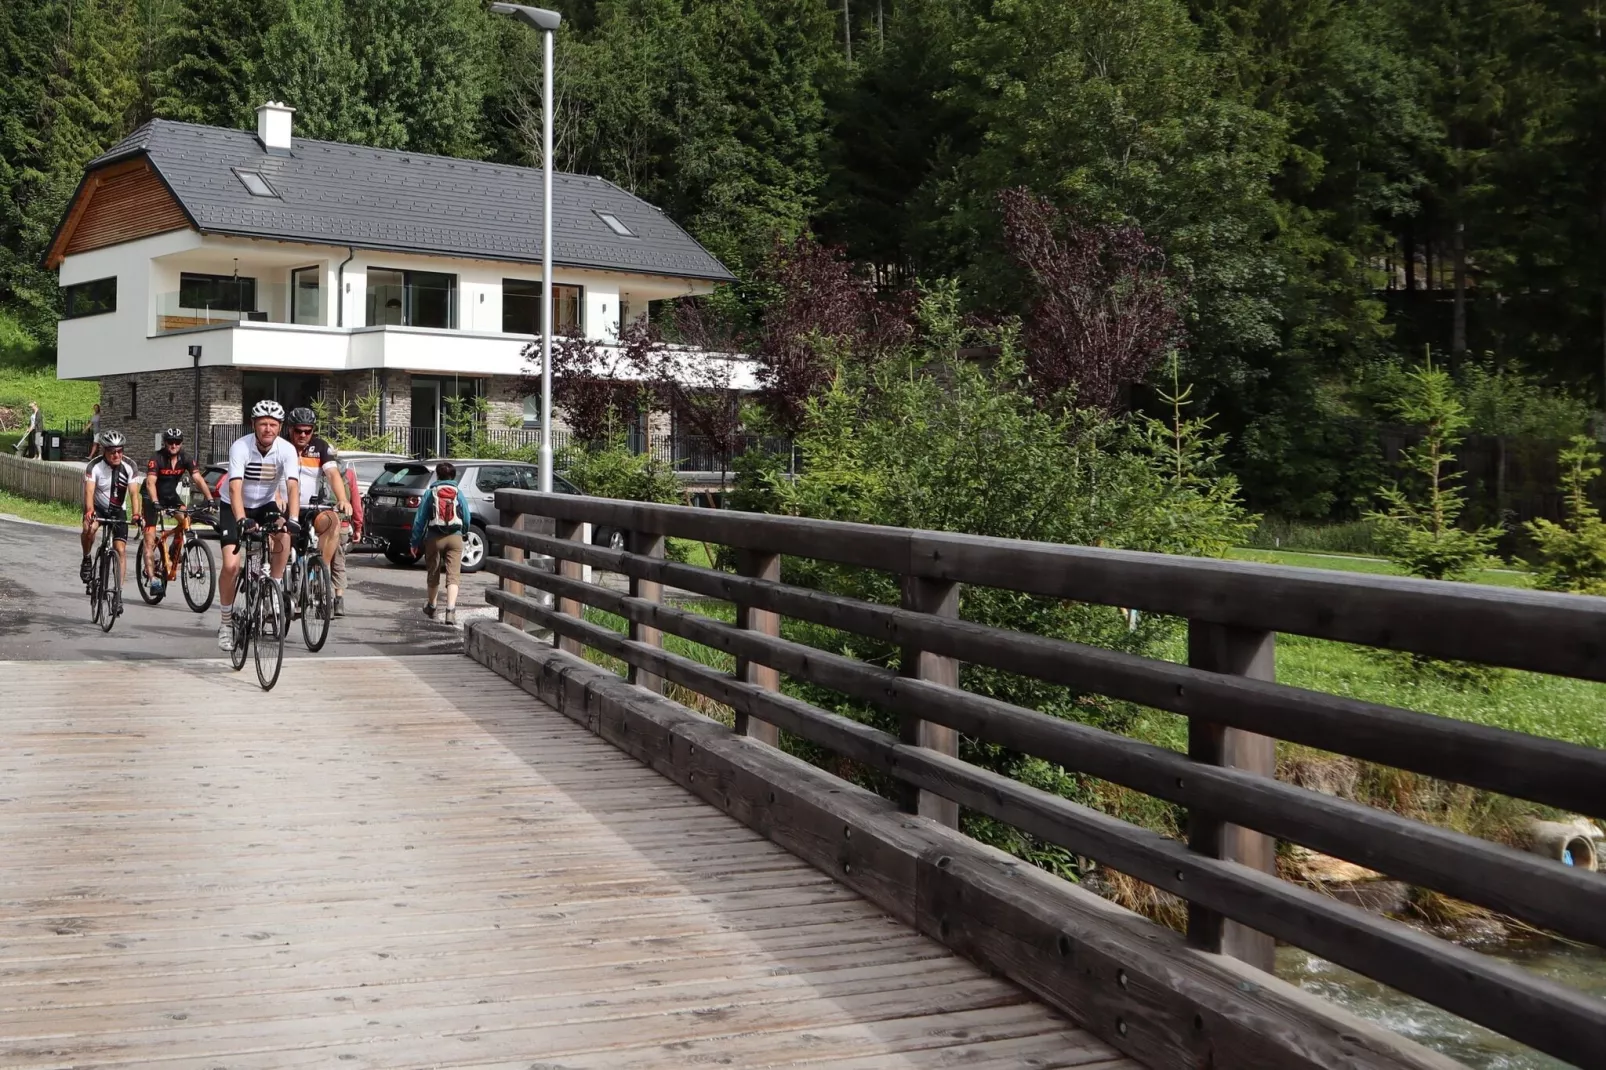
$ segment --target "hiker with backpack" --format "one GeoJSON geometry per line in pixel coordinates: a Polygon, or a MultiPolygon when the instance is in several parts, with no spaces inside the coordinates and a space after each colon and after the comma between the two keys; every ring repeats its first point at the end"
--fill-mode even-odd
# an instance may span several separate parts
{"type": "Polygon", "coordinates": [[[446,605],[443,621],[449,625],[456,625],[455,604],[459,593],[464,534],[468,529],[471,520],[468,502],[455,481],[456,471],[453,463],[442,461],[436,465],[435,478],[423,495],[415,517],[411,538],[412,549],[416,554],[422,547],[427,567],[427,600],[423,610],[425,616],[434,620],[442,570],[446,581],[446,605]]]}

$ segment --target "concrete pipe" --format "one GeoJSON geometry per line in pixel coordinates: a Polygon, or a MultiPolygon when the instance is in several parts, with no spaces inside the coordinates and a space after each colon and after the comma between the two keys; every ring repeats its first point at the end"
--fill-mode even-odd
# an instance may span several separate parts
{"type": "Polygon", "coordinates": [[[1527,829],[1527,848],[1530,852],[1590,871],[1597,871],[1599,863],[1596,847],[1590,835],[1574,823],[1536,820],[1529,821],[1527,829]]]}

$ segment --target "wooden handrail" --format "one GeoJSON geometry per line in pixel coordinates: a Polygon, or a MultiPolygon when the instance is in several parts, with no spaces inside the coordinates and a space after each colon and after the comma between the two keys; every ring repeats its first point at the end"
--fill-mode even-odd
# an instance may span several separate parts
{"type": "Polygon", "coordinates": [[[498,492],[498,502],[522,512],[909,575],[1126,608],[1258,630],[1288,633],[1544,673],[1606,682],[1606,599],[1395,577],[1001,539],[868,525],[508,490],[498,492]]]}
{"type": "Polygon", "coordinates": [[[504,614],[552,629],[565,650],[595,649],[623,661],[637,679],[667,681],[731,706],[739,719],[804,738],[905,784],[908,804],[945,822],[956,805],[1016,827],[1180,896],[1190,904],[1190,938],[1269,967],[1270,937],[1287,941],[1564,1059],[1587,1065],[1606,1045],[1606,1003],[1276,878],[1269,870],[1271,837],[1288,840],[1600,946],[1606,946],[1606,880],[1529,854],[1278,781],[1207,746],[1185,755],[960,689],[948,673],[895,671],[784,639],[772,624],[784,616],[862,635],[953,666],[962,661],[1180,713],[1197,726],[1287,740],[1592,815],[1606,811],[1606,752],[1254,679],[1229,650],[1201,649],[1204,661],[1185,666],[959,620],[945,610],[958,583],[1184,615],[1207,644],[1220,634],[1254,636],[1262,661],[1277,630],[1590,679],[1606,679],[1606,600],[1091,549],[504,490],[497,499],[504,518],[529,513],[554,518],[561,538],[498,526],[491,541],[565,563],[555,573],[515,560],[489,560],[487,568],[513,585],[554,595],[557,609],[508,589],[487,596],[504,614]],[[1259,861],[1214,833],[1195,835],[1187,845],[1023,785],[918,743],[946,738],[908,727],[924,724],[1027,754],[1187,807],[1198,831],[1206,820],[1268,843],[1259,861]],[[878,605],[782,583],[775,563],[783,554],[873,569],[904,578],[905,606],[878,605]],[[823,687],[904,718],[904,740],[810,705],[777,690],[784,677],[823,687]],[[671,562],[658,555],[671,535],[739,548],[750,564],[742,576],[671,562]],[[735,626],[660,601],[667,586],[729,600],[746,614],[735,626]],[[735,677],[661,649],[664,633],[725,652],[743,666],[735,677]],[[574,540],[584,522],[625,530],[644,554],[602,549],[574,540]],[[629,576],[632,595],[579,580],[581,563],[629,576]],[[583,620],[583,605],[623,616],[631,637],[583,620]],[[930,597],[909,599],[911,578],[930,597]],[[1464,650],[1452,640],[1477,633],[1464,650]]]}

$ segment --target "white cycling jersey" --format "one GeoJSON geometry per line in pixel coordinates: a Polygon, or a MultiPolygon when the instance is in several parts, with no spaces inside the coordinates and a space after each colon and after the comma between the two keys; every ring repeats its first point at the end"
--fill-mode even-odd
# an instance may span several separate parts
{"type": "Polygon", "coordinates": [[[287,498],[287,479],[298,479],[299,460],[296,449],[283,438],[276,438],[267,451],[260,450],[254,434],[248,434],[236,440],[230,448],[227,478],[224,482],[221,495],[223,502],[232,503],[232,484],[235,479],[242,479],[243,503],[246,509],[254,509],[280,498],[287,498]]]}
{"type": "Polygon", "coordinates": [[[112,465],[102,455],[85,468],[85,482],[94,485],[94,503],[97,510],[124,509],[128,487],[139,479],[134,465],[125,458],[116,465],[112,465]]]}

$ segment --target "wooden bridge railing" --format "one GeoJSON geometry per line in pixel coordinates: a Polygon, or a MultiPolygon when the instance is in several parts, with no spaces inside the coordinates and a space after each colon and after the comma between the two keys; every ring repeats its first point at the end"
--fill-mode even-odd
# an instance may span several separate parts
{"type": "Polygon", "coordinates": [[[506,614],[550,629],[572,653],[588,647],[626,662],[636,683],[657,689],[666,680],[733,708],[739,731],[773,743],[782,729],[892,777],[910,791],[905,808],[953,825],[962,806],[1180,896],[1189,905],[1189,941],[1269,970],[1274,939],[1296,946],[1579,1066],[1606,1066],[1606,1002],[1274,876],[1275,841],[1296,843],[1591,945],[1606,946],[1606,876],[1275,780],[1275,739],[1285,740],[1594,817],[1606,817],[1606,751],[1277,684],[1273,679],[1274,636],[1280,632],[1606,682],[1606,599],[1600,599],[516,491],[500,491],[503,525],[490,533],[514,552],[487,565],[505,584],[488,598],[506,614]],[[967,622],[958,617],[958,585],[976,585],[1186,618],[1188,666],[967,622]],[[1187,755],[958,689],[960,661],[1182,714],[1191,720],[1187,755]],[[1190,817],[1186,845],[957,759],[959,733],[1178,804],[1190,817]],[[902,607],[872,604],[778,582],[783,554],[881,571],[902,578],[902,607]],[[782,616],[870,637],[910,651],[901,673],[781,638],[782,616]],[[780,693],[781,673],[899,715],[898,737],[780,693]],[[666,536],[736,548],[740,575],[669,562],[662,556],[666,536]],[[666,585],[729,601],[737,606],[736,626],[661,603],[666,585]],[[665,632],[735,657],[734,676],[662,650],[665,632]],[[579,541],[584,523],[628,531],[635,553],[599,548],[579,541]],[[584,564],[630,577],[630,595],[580,581],[584,564]],[[629,637],[583,619],[585,605],[629,620],[629,637]],[[511,526],[526,514],[555,522],[550,536],[511,526]],[[559,559],[555,574],[518,560],[526,552],[559,559]],[[522,593],[525,585],[556,596],[556,607],[522,593]]]}

